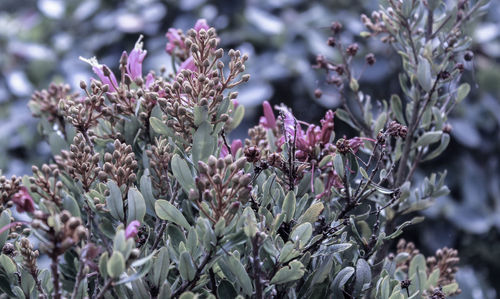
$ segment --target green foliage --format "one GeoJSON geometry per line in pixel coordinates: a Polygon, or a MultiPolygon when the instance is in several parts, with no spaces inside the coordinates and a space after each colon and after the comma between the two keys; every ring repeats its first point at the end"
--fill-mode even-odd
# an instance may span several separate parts
{"type": "MultiPolygon", "coordinates": [[[[7,296],[57,298],[111,297],[156,298],[239,297],[248,298],[316,298],[332,295],[336,298],[425,298],[436,292],[452,295],[458,292],[453,270],[445,274],[422,255],[402,251],[393,259],[388,250],[392,240],[400,235],[406,227],[423,221],[423,217],[406,218],[408,214],[421,210],[450,191],[444,184],[445,174],[427,176],[419,187],[411,184],[414,171],[420,162],[435,158],[445,150],[450,138],[445,125],[450,110],[467,96],[470,86],[459,84],[461,71],[453,63],[453,57],[468,49],[471,40],[462,31],[468,20],[482,9],[483,0],[469,7],[455,7],[450,11],[438,9],[440,2],[381,1],[381,11],[363,21],[370,31],[363,36],[382,36],[400,53],[404,70],[399,77],[403,94],[390,96],[390,103],[382,100],[376,109],[353,73],[352,62],[358,50],[357,45],[335,45],[342,58],[342,65],[319,59],[317,67],[336,74],[332,83],[340,89],[345,105],[334,114],[358,131],[359,137],[335,139],[332,111],[328,111],[319,125],[312,125],[304,132],[300,121],[283,105],[277,122],[271,106],[264,106],[266,122],[251,130],[243,148],[227,142],[228,135],[243,119],[244,107],[236,104],[237,93],[231,90],[250,78],[244,74],[247,56],[235,50],[228,51],[229,61],[223,60],[216,31],[201,22],[197,29],[169,37],[174,73],[146,76],[134,72],[130,66],[143,67],[132,55],[124,54],[120,60],[120,80],[116,80],[110,69],[93,59],[83,59],[95,68],[100,81],[82,82],[83,101],[61,87],[54,87],[61,92],[54,109],[41,114],[54,155],[53,164],[33,169],[34,175],[22,182],[2,180],[2,209],[11,203],[31,217],[26,234],[40,239],[40,252],[50,260],[50,271],[38,269],[36,259],[39,254],[27,240],[6,231],[0,235],[5,254],[0,255],[1,289],[7,296]],[[458,9],[469,17],[458,19],[453,17],[458,9]],[[456,93],[447,93],[445,87],[456,89],[456,93]],[[453,26],[445,31],[447,18],[453,26]]],[[[49,99],[35,96],[30,105],[36,114],[49,99]]],[[[10,212],[3,210],[0,219],[3,228],[11,223],[10,212]]],[[[337,38],[341,25],[333,23],[332,38],[337,38]]],[[[133,51],[144,55],[140,39],[133,51]]],[[[454,269],[455,261],[446,256],[449,269],[454,269]]]]}

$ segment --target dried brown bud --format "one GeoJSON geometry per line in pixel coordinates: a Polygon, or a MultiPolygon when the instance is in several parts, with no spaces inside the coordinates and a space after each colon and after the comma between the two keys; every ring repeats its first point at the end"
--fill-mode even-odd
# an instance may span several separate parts
{"type": "Polygon", "coordinates": [[[368,65],[372,66],[376,61],[375,57],[373,53],[370,53],[365,56],[365,60],[368,65]]]}

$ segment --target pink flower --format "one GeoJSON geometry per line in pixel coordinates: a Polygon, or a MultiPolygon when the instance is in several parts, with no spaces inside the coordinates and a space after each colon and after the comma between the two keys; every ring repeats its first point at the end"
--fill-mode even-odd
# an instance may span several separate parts
{"type": "Polygon", "coordinates": [[[141,35],[135,45],[134,49],[131,51],[127,61],[127,72],[133,80],[139,77],[142,77],[142,64],[147,53],[147,51],[143,49],[143,45],[142,40],[143,36],[141,35]]]}
{"type": "Polygon", "coordinates": [[[147,77],[146,75],[146,80],[145,84],[146,88],[148,88],[149,89],[152,84],[153,84],[155,79],[153,74],[152,73],[148,73],[147,77]]]}
{"type": "Polygon", "coordinates": [[[15,203],[17,212],[22,213],[22,212],[26,212],[33,213],[35,210],[34,202],[28,191],[26,187],[21,187],[21,188],[17,193],[12,196],[12,201],[15,203]]]}
{"type": "Polygon", "coordinates": [[[206,19],[198,19],[194,26],[195,31],[198,32],[202,29],[207,30],[210,28],[207,23],[206,19]]]}
{"type": "Polygon", "coordinates": [[[168,41],[166,45],[166,52],[170,54],[172,54],[176,47],[183,49],[187,48],[186,47],[178,32],[178,29],[173,28],[169,28],[166,34],[166,36],[168,39],[168,41]]]}
{"type": "MultiPolygon", "coordinates": [[[[234,158],[236,154],[239,149],[242,148],[242,142],[240,139],[236,139],[232,141],[231,146],[231,153],[234,158]]],[[[222,158],[228,155],[229,154],[229,150],[225,144],[223,144],[221,149],[220,156],[222,158]]]]}
{"type": "Polygon", "coordinates": [[[192,56],[191,56],[183,62],[181,64],[177,73],[179,73],[183,70],[185,69],[190,70],[194,72],[195,72],[197,68],[196,67],[194,60],[192,56]]]}
{"type": "Polygon", "coordinates": [[[92,69],[97,76],[98,76],[102,83],[108,85],[109,87],[109,91],[113,92],[117,90],[115,87],[119,87],[115,76],[111,71],[109,76],[104,75],[104,67],[108,68],[107,67],[107,66],[99,64],[96,58],[94,57],[87,59],[80,57],[80,61],[81,60],[88,63],[92,66],[92,69]]]}
{"type": "Polygon", "coordinates": [[[133,221],[129,223],[125,230],[125,235],[127,239],[129,238],[133,238],[138,234],[138,230],[141,225],[139,221],[135,220],[133,220],[133,221]]]}
{"type": "Polygon", "coordinates": [[[260,124],[266,128],[271,129],[275,128],[276,126],[276,119],[272,108],[269,102],[268,101],[264,101],[262,105],[263,105],[263,108],[264,116],[260,118],[260,124]]]}

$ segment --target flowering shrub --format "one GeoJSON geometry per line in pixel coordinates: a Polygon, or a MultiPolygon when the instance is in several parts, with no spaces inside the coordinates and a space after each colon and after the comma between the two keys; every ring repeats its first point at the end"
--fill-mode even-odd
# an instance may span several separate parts
{"type": "MultiPolygon", "coordinates": [[[[405,72],[400,74],[401,95],[392,95],[389,100],[374,101],[361,91],[352,63],[358,51],[357,43],[345,47],[339,37],[343,26],[333,22],[328,44],[339,52],[340,63],[317,56],[315,67],[326,72],[326,83],[336,85],[344,103],[343,108],[327,112],[318,125],[299,121],[290,109],[264,102],[261,123],[249,130],[248,139],[229,142],[229,133],[241,123],[245,107],[238,105],[236,87],[250,80],[245,71],[246,55],[231,49],[225,57],[215,30],[202,19],[188,32],[176,29],[168,30],[166,50],[172,57],[174,73],[142,73],[142,63],[147,54],[140,38],[131,53],[124,52],[119,62],[119,76],[95,58],[86,59],[98,78],[80,84],[81,94],[61,84],[34,94],[30,103],[33,114],[41,118],[41,126],[55,154],[52,163],[33,168],[33,177],[1,179],[0,254],[1,292],[11,297],[94,298],[132,297],[151,298],[317,297],[352,298],[440,298],[460,292],[454,277],[458,260],[456,250],[444,248],[426,259],[413,244],[400,240],[395,254],[389,252],[391,241],[398,237],[406,226],[423,221],[422,217],[407,218],[410,213],[421,210],[449,191],[444,184],[445,173],[429,175],[419,187],[411,184],[416,166],[441,154],[449,142],[447,115],[467,94],[470,86],[458,83],[463,69],[462,59],[470,59],[469,38],[464,33],[466,23],[483,9],[484,1],[445,4],[437,1],[383,1],[380,11],[361,18],[368,29],[362,36],[379,36],[399,52],[405,72]],[[335,136],[334,118],[345,121],[360,134],[351,138],[335,136]],[[27,213],[30,221],[15,221],[9,208],[14,204],[18,213],[27,213]],[[50,264],[47,269],[36,261],[46,256],[50,264]],[[39,250],[31,242],[37,238],[39,250]]],[[[367,55],[367,67],[377,62],[373,55],[367,55]]]]}

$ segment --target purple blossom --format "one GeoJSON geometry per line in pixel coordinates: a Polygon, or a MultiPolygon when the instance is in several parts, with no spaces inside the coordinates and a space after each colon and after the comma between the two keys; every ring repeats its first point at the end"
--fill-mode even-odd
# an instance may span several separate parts
{"type": "Polygon", "coordinates": [[[264,101],[262,105],[263,105],[263,110],[264,114],[265,115],[260,118],[260,124],[266,128],[271,129],[272,129],[276,127],[276,119],[272,108],[269,102],[268,101],[264,101]]]}
{"type": "Polygon", "coordinates": [[[166,34],[168,41],[166,45],[166,52],[170,54],[172,54],[176,47],[183,49],[187,48],[186,47],[178,32],[178,29],[174,28],[169,28],[166,34]]]}
{"type": "Polygon", "coordinates": [[[202,29],[207,30],[210,28],[208,24],[207,23],[206,19],[198,19],[195,24],[194,27],[195,31],[198,32],[202,29]]]}
{"type": "MultiPolygon", "coordinates": [[[[231,152],[233,157],[235,157],[235,155],[240,148],[242,148],[242,142],[240,139],[236,139],[232,141],[231,146],[231,152]]],[[[229,154],[229,150],[225,144],[223,144],[221,148],[220,157],[224,157],[228,155],[229,154]]]]}
{"type": "Polygon", "coordinates": [[[125,230],[125,236],[128,240],[128,238],[133,238],[138,234],[138,230],[141,225],[139,221],[135,220],[133,220],[133,221],[129,223],[125,230]]]}
{"type": "Polygon", "coordinates": [[[33,213],[35,210],[34,202],[28,191],[26,187],[21,187],[21,188],[17,193],[13,195],[12,200],[16,206],[16,210],[20,213],[25,212],[33,213]]]}
{"type": "Polygon", "coordinates": [[[149,89],[154,82],[155,78],[153,74],[152,73],[148,73],[147,77],[146,75],[146,80],[145,84],[146,88],[148,88],[149,89]]]}
{"type": "Polygon", "coordinates": [[[142,40],[143,36],[141,35],[135,45],[134,49],[131,51],[127,61],[127,72],[133,80],[139,77],[142,77],[142,64],[147,53],[147,51],[143,49],[143,44],[142,40]]]}
{"type": "Polygon", "coordinates": [[[80,60],[81,60],[88,63],[92,66],[92,69],[97,76],[98,76],[102,83],[108,85],[109,87],[109,91],[113,92],[116,91],[116,87],[118,87],[118,83],[114,74],[111,71],[109,77],[104,75],[104,73],[103,68],[108,66],[99,64],[96,58],[94,57],[88,59],[81,57],[80,56],[80,60]]]}
{"type": "Polygon", "coordinates": [[[190,70],[194,72],[195,72],[197,68],[196,67],[194,60],[192,56],[191,56],[183,62],[181,64],[177,73],[179,73],[183,70],[185,69],[190,70]]]}

